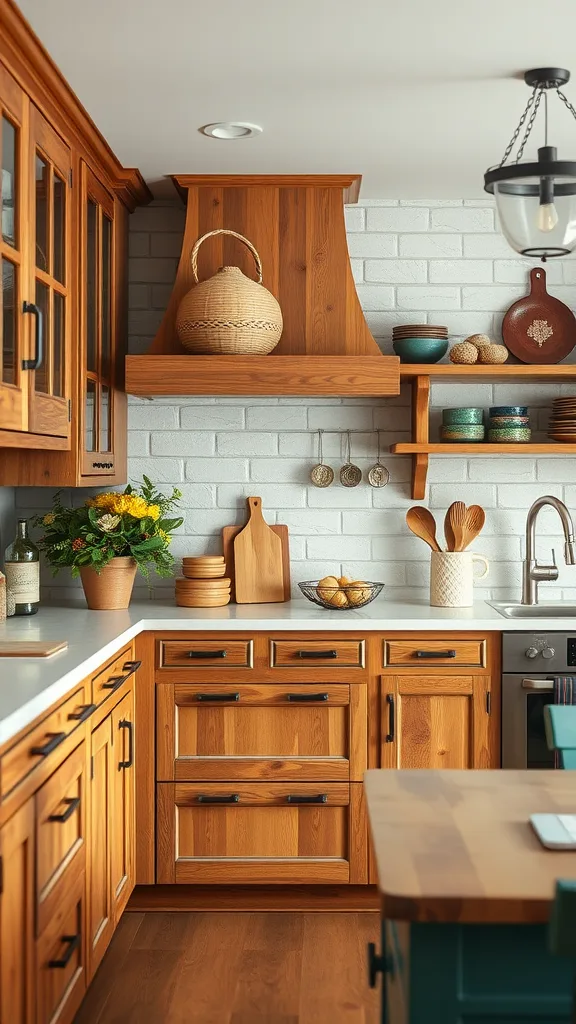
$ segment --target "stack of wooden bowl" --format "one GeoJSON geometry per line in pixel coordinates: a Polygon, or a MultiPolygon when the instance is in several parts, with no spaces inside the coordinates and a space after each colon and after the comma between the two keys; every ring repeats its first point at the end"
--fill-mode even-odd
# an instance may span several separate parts
{"type": "Polygon", "coordinates": [[[225,577],[225,561],[223,556],[198,556],[182,558],[182,566],[183,576],[176,579],[176,605],[186,607],[217,607],[227,605],[230,601],[231,580],[225,577]]]}

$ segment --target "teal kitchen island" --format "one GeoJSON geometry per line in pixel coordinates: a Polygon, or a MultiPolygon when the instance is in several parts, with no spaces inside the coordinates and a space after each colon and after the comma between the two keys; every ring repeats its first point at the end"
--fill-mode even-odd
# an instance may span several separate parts
{"type": "Polygon", "coordinates": [[[553,903],[556,878],[576,879],[576,852],[545,851],[528,822],[532,812],[576,813],[576,771],[485,771],[371,770],[365,774],[365,788],[381,901],[382,933],[381,950],[369,949],[369,968],[372,984],[382,979],[382,1023],[399,1024],[573,1024],[572,995],[576,961],[555,956],[549,951],[548,923],[553,903]]]}

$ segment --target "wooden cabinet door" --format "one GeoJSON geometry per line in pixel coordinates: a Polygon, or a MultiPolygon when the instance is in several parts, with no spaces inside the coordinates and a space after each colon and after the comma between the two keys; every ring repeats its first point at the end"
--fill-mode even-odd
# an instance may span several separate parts
{"type": "Polygon", "coordinates": [[[23,366],[24,352],[23,323],[21,313],[22,303],[23,238],[25,234],[27,194],[23,184],[22,170],[25,165],[25,147],[27,143],[27,101],[22,91],[6,69],[0,63],[0,176],[2,183],[0,193],[0,429],[19,431],[26,429],[28,420],[27,397],[27,374],[23,366]]]}
{"type": "Polygon", "coordinates": [[[90,828],[90,842],[88,860],[89,893],[88,898],[88,956],[89,978],[93,977],[113,934],[113,916],[111,892],[111,839],[114,822],[112,770],[113,766],[112,735],[112,716],[108,715],[92,734],[91,741],[90,828]]]}
{"type": "Polygon", "coordinates": [[[34,1017],[34,801],[31,797],[0,830],[0,852],[2,867],[2,886],[0,898],[0,1020],[6,1024],[33,1024],[34,1017]]]}
{"type": "Polygon", "coordinates": [[[82,163],[81,183],[80,336],[82,340],[80,359],[80,390],[81,412],[80,420],[81,472],[86,477],[95,479],[113,477],[125,467],[125,396],[121,394],[122,388],[126,328],[121,315],[127,283],[121,278],[125,271],[125,248],[122,234],[125,224],[112,196],[89,168],[82,163]]]}
{"type": "Polygon", "coordinates": [[[426,769],[449,768],[455,769],[496,767],[498,763],[490,744],[490,677],[486,675],[400,675],[381,677],[381,764],[382,768],[426,769]]]}
{"type": "Polygon", "coordinates": [[[135,813],[134,724],[134,692],[130,691],[120,702],[112,712],[113,760],[111,777],[113,785],[113,814],[111,834],[111,893],[114,925],[118,922],[135,884],[135,813]]]}
{"type": "Polygon", "coordinates": [[[29,206],[28,271],[25,289],[23,310],[27,321],[30,358],[30,383],[29,432],[68,438],[70,432],[70,397],[71,318],[70,299],[72,272],[70,213],[71,154],[69,149],[36,108],[30,103],[29,188],[29,206]]]}

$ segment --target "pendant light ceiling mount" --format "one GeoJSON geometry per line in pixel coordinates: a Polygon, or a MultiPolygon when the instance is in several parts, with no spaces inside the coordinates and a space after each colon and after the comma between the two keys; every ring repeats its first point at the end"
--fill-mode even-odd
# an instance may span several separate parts
{"type": "Polygon", "coordinates": [[[552,90],[576,120],[576,110],[560,89],[570,80],[570,73],[567,69],[548,67],[525,71],[524,81],[533,90],[499,165],[487,170],[484,176],[484,189],[494,195],[503,232],[510,245],[521,255],[545,261],[549,258],[567,255],[576,247],[576,160],[558,160],[556,147],[548,144],[548,92],[552,90]],[[544,144],[538,148],[536,160],[521,161],[542,103],[544,117],[544,144]],[[512,155],[517,145],[516,155],[512,155]]]}

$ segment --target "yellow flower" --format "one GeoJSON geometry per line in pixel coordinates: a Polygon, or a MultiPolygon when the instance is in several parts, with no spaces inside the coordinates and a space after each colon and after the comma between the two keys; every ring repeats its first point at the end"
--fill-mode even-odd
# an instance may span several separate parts
{"type": "Polygon", "coordinates": [[[154,504],[150,504],[147,508],[147,516],[151,518],[156,522],[160,517],[160,507],[154,504]]]}
{"type": "Polygon", "coordinates": [[[171,542],[171,536],[165,531],[161,529],[159,529],[158,533],[159,535],[166,544],[168,546],[171,542]]]}
{"type": "Polygon", "coordinates": [[[118,496],[115,492],[105,492],[98,495],[93,498],[87,499],[86,504],[89,507],[104,508],[102,509],[110,510],[118,496]]]}
{"type": "Polygon", "coordinates": [[[54,522],[56,517],[53,513],[48,513],[44,516],[43,520],[43,524],[49,526],[47,525],[51,525],[54,522]]]}

